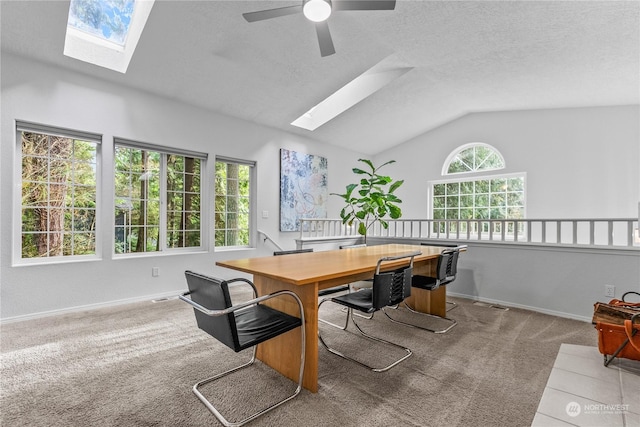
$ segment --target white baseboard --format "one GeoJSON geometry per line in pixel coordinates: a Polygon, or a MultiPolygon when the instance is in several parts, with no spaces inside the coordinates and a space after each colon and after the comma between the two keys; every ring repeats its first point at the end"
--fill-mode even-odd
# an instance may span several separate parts
{"type": "MultiPolygon", "coordinates": [[[[153,295],[149,295],[101,303],[91,304],[61,309],[35,313],[1,319],[0,324],[10,323],[63,314],[109,307],[146,301],[151,302],[153,300],[174,297],[185,291],[182,289],[153,295]]],[[[451,292],[447,292],[447,295],[460,298],[508,307],[518,308],[555,316],[560,317],[587,322],[591,322],[593,318],[589,317],[579,316],[574,314],[545,309],[537,307],[513,303],[495,299],[486,298],[451,292]]]]}
{"type": "Polygon", "coordinates": [[[78,306],[55,310],[53,310],[5,318],[0,320],[0,324],[4,324],[17,322],[52,316],[102,308],[112,307],[122,305],[147,301],[151,303],[153,300],[174,297],[184,292],[184,289],[153,295],[149,295],[113,301],[78,306]]]}
{"type": "Polygon", "coordinates": [[[462,298],[485,303],[528,310],[550,315],[565,318],[591,323],[593,318],[580,316],[570,313],[563,312],[536,307],[493,299],[486,298],[451,292],[447,292],[447,295],[454,297],[462,298]]]}

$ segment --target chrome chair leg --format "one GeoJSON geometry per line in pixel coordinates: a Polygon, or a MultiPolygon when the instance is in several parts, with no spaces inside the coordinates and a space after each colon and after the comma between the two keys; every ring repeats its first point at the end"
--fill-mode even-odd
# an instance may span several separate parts
{"type": "Polygon", "coordinates": [[[458,308],[458,304],[455,302],[450,301],[446,301],[446,304],[449,305],[449,308],[446,309],[447,312],[456,308],[457,306],[458,308]]]}
{"type": "MultiPolygon", "coordinates": [[[[347,329],[350,320],[362,336],[367,339],[375,342],[379,342],[405,351],[407,354],[388,365],[381,368],[377,368],[364,363],[349,356],[331,347],[326,343],[321,334],[320,329],[318,331],[318,337],[321,344],[330,352],[338,356],[356,363],[373,371],[374,372],[383,372],[388,370],[410,357],[413,354],[411,350],[398,344],[373,336],[364,332],[355,320],[355,316],[354,312],[351,308],[347,308],[347,314],[344,327],[335,324],[319,318],[321,322],[350,333],[347,329]]],[[[330,300],[322,300],[319,306],[323,303],[330,300]]],[[[373,314],[368,319],[373,318],[374,313],[373,314]]]]}
{"type": "Polygon", "coordinates": [[[426,327],[398,320],[389,315],[389,313],[386,308],[382,310],[385,315],[393,322],[420,329],[439,334],[445,333],[457,325],[457,320],[446,317],[443,317],[427,313],[417,311],[404,302],[403,305],[412,313],[437,319],[445,320],[451,323],[447,328],[439,330],[426,327]]]}

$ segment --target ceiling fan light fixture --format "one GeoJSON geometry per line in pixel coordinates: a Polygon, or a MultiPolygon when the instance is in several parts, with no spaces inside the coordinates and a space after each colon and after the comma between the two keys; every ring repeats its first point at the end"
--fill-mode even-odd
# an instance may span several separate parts
{"type": "Polygon", "coordinates": [[[322,22],[329,18],[331,14],[332,9],[329,0],[306,0],[303,6],[303,13],[306,18],[314,22],[322,22]]]}

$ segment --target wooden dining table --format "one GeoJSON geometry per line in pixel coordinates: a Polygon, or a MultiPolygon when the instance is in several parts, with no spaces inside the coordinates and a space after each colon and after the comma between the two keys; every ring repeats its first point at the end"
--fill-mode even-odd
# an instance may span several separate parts
{"type": "MultiPolygon", "coordinates": [[[[399,244],[385,244],[345,249],[292,254],[283,256],[275,256],[239,259],[215,262],[219,266],[251,274],[259,295],[264,295],[281,290],[290,290],[296,293],[303,303],[305,316],[306,347],[303,386],[311,392],[318,392],[318,290],[372,278],[379,259],[383,257],[390,257],[419,252],[414,259],[414,274],[434,274],[441,247],[399,244]]],[[[291,379],[297,382],[299,373],[301,334],[294,330],[259,345],[257,356],[264,363],[291,379]]],[[[406,301],[416,310],[444,317],[446,313],[446,287],[441,287],[434,291],[429,291],[413,288],[411,297],[406,301]]],[[[294,315],[300,315],[297,303],[291,298],[282,297],[269,300],[269,306],[294,315]]],[[[383,270],[390,269],[406,264],[407,260],[399,260],[383,264],[383,270]]]]}

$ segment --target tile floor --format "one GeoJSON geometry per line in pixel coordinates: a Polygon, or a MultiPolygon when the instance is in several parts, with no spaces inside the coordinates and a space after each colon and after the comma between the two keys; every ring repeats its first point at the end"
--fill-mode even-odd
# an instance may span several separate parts
{"type": "Polygon", "coordinates": [[[640,362],[626,359],[615,359],[607,368],[603,364],[603,357],[595,347],[562,344],[553,367],[531,427],[575,426],[584,427],[640,427],[640,362]]]}

